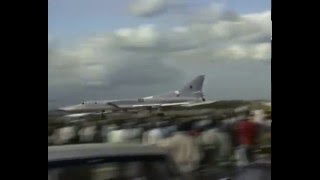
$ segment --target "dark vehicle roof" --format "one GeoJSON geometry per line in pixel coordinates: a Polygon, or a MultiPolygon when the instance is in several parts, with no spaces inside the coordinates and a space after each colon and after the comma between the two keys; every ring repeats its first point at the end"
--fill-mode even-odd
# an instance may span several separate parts
{"type": "Polygon", "coordinates": [[[235,180],[271,180],[271,163],[254,163],[252,164],[247,166],[243,168],[236,173],[232,179],[235,180]]]}
{"type": "Polygon", "coordinates": [[[132,156],[130,157],[139,156],[163,156],[167,155],[165,149],[153,146],[148,145],[134,144],[119,144],[104,143],[100,144],[86,144],[74,145],[52,146],[48,146],[48,162],[69,160],[86,159],[104,157],[125,157],[132,156]]]}

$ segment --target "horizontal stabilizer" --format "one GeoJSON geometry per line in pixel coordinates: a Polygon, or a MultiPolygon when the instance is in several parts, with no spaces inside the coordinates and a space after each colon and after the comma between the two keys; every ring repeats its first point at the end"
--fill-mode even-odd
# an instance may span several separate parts
{"type": "Polygon", "coordinates": [[[109,102],[106,104],[119,109],[120,107],[113,103],[109,102]]]}

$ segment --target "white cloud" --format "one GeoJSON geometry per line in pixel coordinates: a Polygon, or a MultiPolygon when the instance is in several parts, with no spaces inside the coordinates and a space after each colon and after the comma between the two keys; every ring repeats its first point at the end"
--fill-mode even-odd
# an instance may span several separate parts
{"type": "Polygon", "coordinates": [[[198,24],[199,23],[214,23],[218,21],[235,21],[239,19],[239,15],[233,11],[227,10],[224,8],[224,4],[223,3],[215,2],[213,3],[212,3],[206,8],[201,8],[196,10],[189,15],[185,15],[189,22],[198,24]]]}
{"type": "Polygon", "coordinates": [[[158,40],[158,33],[155,29],[154,25],[143,25],[136,28],[127,28],[116,30],[115,33],[117,40],[118,44],[125,47],[131,47],[144,48],[151,47],[155,46],[158,40]]]}
{"type": "Polygon", "coordinates": [[[185,11],[187,6],[188,1],[186,0],[133,0],[133,1],[129,6],[129,12],[134,15],[136,16],[145,17],[152,17],[154,16],[163,14],[164,12],[168,13],[172,13],[181,12],[182,9],[184,13],[185,11]]]}
{"type": "Polygon", "coordinates": [[[222,49],[219,51],[217,51],[216,57],[224,58],[228,60],[267,60],[271,55],[271,48],[270,43],[261,43],[259,44],[239,45],[232,45],[225,47],[227,48],[222,49]]]}
{"type": "Polygon", "coordinates": [[[269,43],[260,43],[262,44],[258,44],[254,47],[253,52],[253,59],[261,60],[270,59],[271,59],[271,44],[269,43]]]}
{"type": "MultiPolygon", "coordinates": [[[[204,23],[203,21],[193,22],[187,29],[186,33],[179,33],[179,35],[172,33],[171,42],[171,46],[183,46],[181,48],[190,46],[194,48],[188,48],[184,51],[171,52],[172,59],[190,61],[212,62],[217,61],[242,60],[243,61],[270,61],[271,57],[271,46],[270,42],[271,34],[271,11],[266,12],[243,15],[239,15],[237,19],[232,21],[221,19],[211,22],[204,23]]],[[[222,10],[220,14],[224,12],[222,10]]]]}
{"type": "MultiPolygon", "coordinates": [[[[218,17],[213,21],[193,21],[189,24],[173,27],[167,30],[159,30],[153,25],[143,25],[136,27],[121,28],[113,32],[94,36],[81,41],[68,49],[61,49],[49,48],[49,56],[48,79],[50,87],[62,87],[66,88],[66,85],[71,85],[79,87],[116,86],[119,84],[132,84],[132,86],[149,83],[154,86],[158,82],[166,82],[168,78],[172,80],[176,78],[178,79],[182,72],[187,72],[179,66],[182,61],[185,66],[193,66],[196,64],[200,67],[210,67],[210,63],[215,62],[232,61],[270,61],[271,51],[270,41],[271,33],[271,11],[261,13],[242,15],[236,15],[232,13],[220,10],[216,14],[212,13],[213,16],[218,17]],[[164,63],[165,59],[175,63],[168,65],[164,63]],[[229,16],[234,18],[225,18],[229,16]]],[[[160,2],[150,1],[149,4],[139,5],[153,7],[154,10],[162,6],[160,2]]],[[[135,10],[140,10],[146,12],[152,12],[147,10],[137,6],[135,10]]]]}
{"type": "Polygon", "coordinates": [[[171,53],[170,56],[172,60],[181,61],[185,61],[183,62],[190,63],[195,62],[199,64],[207,64],[213,62],[236,61],[250,62],[255,61],[270,61],[271,55],[271,47],[270,43],[260,43],[258,44],[233,44],[227,45],[220,47],[215,48],[207,47],[182,51],[171,53]]]}
{"type": "Polygon", "coordinates": [[[172,28],[173,32],[179,33],[183,33],[188,32],[188,28],[186,27],[180,26],[176,26],[178,27],[174,27],[173,30],[172,28]]]}
{"type": "Polygon", "coordinates": [[[164,11],[167,6],[167,1],[165,0],[135,0],[129,7],[129,11],[133,14],[139,16],[151,16],[161,12],[164,11]]]}

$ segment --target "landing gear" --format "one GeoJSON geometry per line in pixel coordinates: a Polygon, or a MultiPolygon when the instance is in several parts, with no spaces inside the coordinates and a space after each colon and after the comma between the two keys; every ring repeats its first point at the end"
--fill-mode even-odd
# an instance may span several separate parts
{"type": "Polygon", "coordinates": [[[162,112],[162,107],[158,107],[157,110],[158,112],[162,112]]]}
{"type": "Polygon", "coordinates": [[[152,107],[146,107],[145,109],[147,113],[151,114],[152,112],[152,107]]]}
{"type": "Polygon", "coordinates": [[[164,117],[165,116],[165,112],[164,114],[162,107],[158,107],[157,110],[156,115],[160,117],[164,117]]]}

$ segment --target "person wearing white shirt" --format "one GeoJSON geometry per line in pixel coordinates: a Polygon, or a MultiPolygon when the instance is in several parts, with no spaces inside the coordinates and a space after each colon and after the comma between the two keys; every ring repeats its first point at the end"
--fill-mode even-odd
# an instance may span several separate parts
{"type": "Polygon", "coordinates": [[[95,133],[96,133],[96,126],[86,126],[88,127],[83,127],[83,128],[79,130],[80,142],[83,143],[88,143],[93,142],[95,133]]]}
{"type": "Polygon", "coordinates": [[[147,137],[146,144],[152,145],[156,144],[159,140],[163,139],[163,133],[162,133],[160,128],[158,127],[153,129],[152,129],[149,131],[148,132],[147,137]]]}
{"type": "Polygon", "coordinates": [[[63,127],[59,129],[58,129],[55,131],[56,135],[55,144],[65,144],[69,143],[70,140],[76,135],[75,130],[73,126],[66,126],[68,127],[63,127]]]}
{"type": "Polygon", "coordinates": [[[108,133],[108,142],[113,143],[121,143],[125,142],[126,138],[125,136],[126,136],[125,130],[123,129],[119,129],[117,130],[113,130],[108,133]]]}
{"type": "Polygon", "coordinates": [[[177,130],[172,137],[167,138],[159,141],[157,144],[158,146],[163,147],[168,149],[173,159],[178,166],[181,171],[185,173],[191,172],[197,169],[198,169],[200,161],[200,148],[193,137],[187,133],[192,128],[187,125],[189,124],[183,124],[178,126],[177,130]]]}
{"type": "Polygon", "coordinates": [[[144,128],[144,131],[142,135],[142,144],[150,145],[154,145],[155,144],[160,140],[164,138],[164,135],[160,127],[160,125],[152,126],[148,125],[150,126],[144,128]]]}

